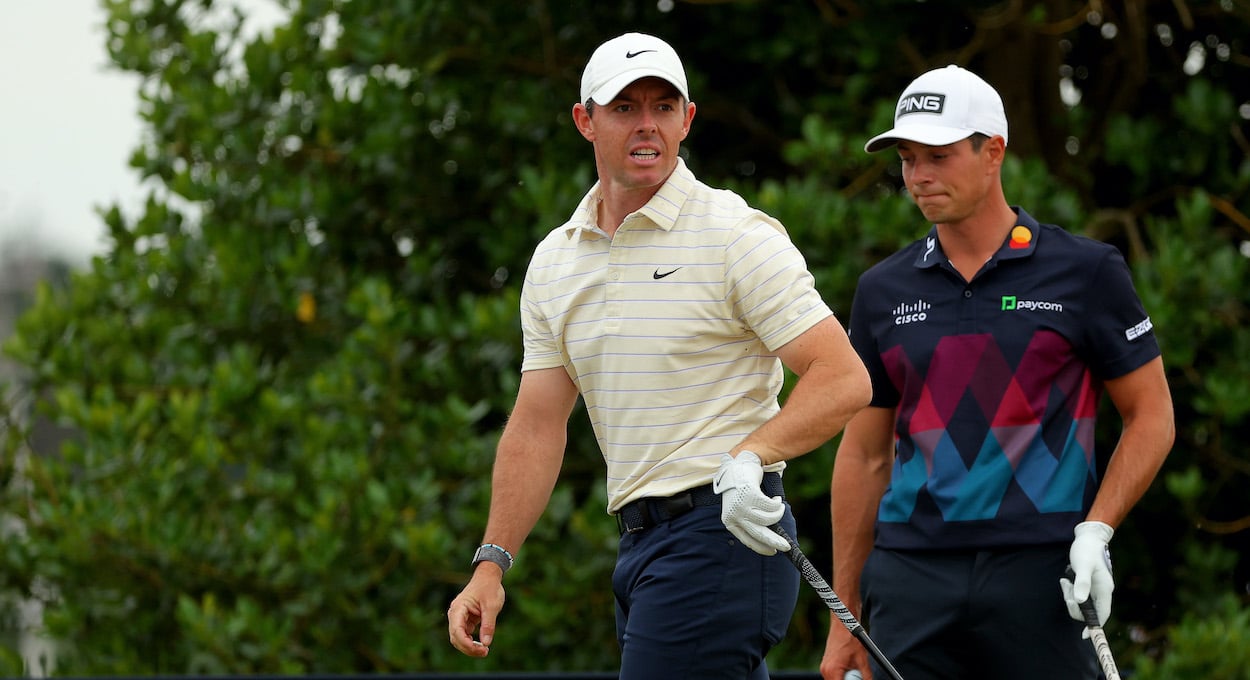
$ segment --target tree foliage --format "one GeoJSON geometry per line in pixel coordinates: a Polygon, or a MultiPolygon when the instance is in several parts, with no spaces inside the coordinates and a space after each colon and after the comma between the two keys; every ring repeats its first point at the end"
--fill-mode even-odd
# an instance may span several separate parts
{"type": "MultiPolygon", "coordinates": [[[[518,284],[536,240],[564,220],[593,179],[592,158],[569,117],[586,57],[600,41],[631,29],[673,41],[686,64],[699,114],[684,150],[693,169],[711,184],[732,187],[787,224],[831,306],[845,316],[859,272],[928,228],[900,191],[897,160],[862,152],[863,140],[888,126],[897,93],[922,70],[956,62],[983,74],[1003,93],[1011,126],[1008,197],[1039,217],[1123,248],[1161,340],[1177,407],[1178,441],[1160,480],[1116,536],[1117,596],[1112,642],[1155,665],[1168,663],[1170,631],[1181,655],[1203,634],[1201,615],[1238,622],[1246,591],[1247,506],[1250,325],[1247,321],[1248,148],[1250,11],[1236,2],[790,2],[467,3],[444,0],[283,0],[287,20],[256,34],[228,3],[205,0],[108,1],[107,49],[117,67],[140,75],[145,138],[131,160],[136,173],[159,184],[138,216],[107,209],[108,251],[64,286],[45,286],[5,347],[30,376],[8,405],[2,510],[22,528],[0,548],[0,592],[43,600],[61,671],[75,674],[380,672],[442,670],[605,670],[617,663],[609,581],[616,528],[603,511],[602,462],[583,413],[574,415],[564,470],[552,504],[508,576],[509,601],[489,660],[461,658],[446,642],[444,609],[468,576],[467,561],[484,525],[494,444],[518,385],[518,284]],[[75,433],[63,445],[22,458],[28,416],[49,420],[75,433]]],[[[811,555],[827,566],[829,445],[793,464],[786,481],[811,555]]],[[[773,657],[773,667],[815,668],[829,620],[822,603],[805,590],[789,636],[773,657]]],[[[1109,452],[1119,424],[1108,410],[1099,444],[1109,452]]]]}

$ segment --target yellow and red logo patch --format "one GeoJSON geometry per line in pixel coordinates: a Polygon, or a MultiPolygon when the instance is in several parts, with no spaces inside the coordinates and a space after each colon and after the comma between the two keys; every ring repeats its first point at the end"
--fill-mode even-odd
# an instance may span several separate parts
{"type": "Polygon", "coordinates": [[[1031,242],[1032,238],[1032,233],[1026,226],[1017,225],[1012,230],[1009,245],[1010,249],[1018,249],[1027,248],[1031,242]]]}

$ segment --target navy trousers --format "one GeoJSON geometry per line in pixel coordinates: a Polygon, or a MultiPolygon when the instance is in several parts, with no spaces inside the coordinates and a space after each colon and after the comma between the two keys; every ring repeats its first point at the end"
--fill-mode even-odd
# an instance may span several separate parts
{"type": "MultiPolygon", "coordinates": [[[[864,566],[861,582],[866,631],[906,680],[959,680],[967,678],[1010,678],[1014,680],[1091,680],[1100,676],[1092,644],[1081,636],[1085,626],[1069,617],[1058,583],[1069,561],[1067,544],[982,551],[902,551],[873,549],[864,566]]],[[[874,678],[887,677],[873,662],[874,678]]]]}
{"type": "MultiPolygon", "coordinates": [[[[721,522],[719,505],[698,507],[681,516],[638,533],[622,535],[613,581],[617,615],[617,633],[622,652],[620,680],[694,679],[741,680],[768,680],[766,654],[784,635],[795,609],[800,576],[785,554],[763,557],[737,541],[721,522]]],[[[794,518],[788,504],[781,524],[791,536],[796,535],[794,518]]]]}

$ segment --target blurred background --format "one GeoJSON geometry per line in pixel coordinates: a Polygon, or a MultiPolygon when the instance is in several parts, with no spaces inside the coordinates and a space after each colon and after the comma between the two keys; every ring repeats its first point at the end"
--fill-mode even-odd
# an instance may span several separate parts
{"type": "MultiPolygon", "coordinates": [[[[493,447],[516,391],[520,358],[518,287],[534,244],[567,217],[595,178],[590,150],[569,117],[585,60],[600,41],[634,29],[665,37],[683,56],[698,114],[682,155],[705,182],[734,189],[787,225],[830,304],[845,322],[858,273],[929,229],[903,191],[896,158],[863,153],[864,140],[889,126],[897,93],[921,71],[955,62],[981,74],[1003,94],[1011,127],[1005,191],[1037,218],[1119,246],[1128,260],[1162,346],[1177,409],[1178,441],[1157,482],[1115,536],[1116,607],[1107,631],[1126,677],[1250,678],[1250,512],[1246,414],[1250,409],[1250,212],[1247,122],[1250,118],[1250,4],[1241,1],[1031,2],[648,0],[500,3],[435,0],[66,0],[0,4],[0,491],[0,675],[107,675],[613,671],[617,662],[609,581],[617,530],[604,511],[603,464],[583,412],[574,413],[564,471],[551,505],[509,574],[509,604],[489,660],[464,659],[446,643],[444,609],[463,583],[486,518],[493,447]]],[[[830,576],[828,485],[836,441],[793,463],[786,477],[808,555],[830,576]]],[[[822,602],[805,588],[787,638],[769,659],[774,670],[816,670],[830,617],[822,602]]],[[[1107,456],[1120,426],[1106,403],[1097,439],[1107,456]]]]}

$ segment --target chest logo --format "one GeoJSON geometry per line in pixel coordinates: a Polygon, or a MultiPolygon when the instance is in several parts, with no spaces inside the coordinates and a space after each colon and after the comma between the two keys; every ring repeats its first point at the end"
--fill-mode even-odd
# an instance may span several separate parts
{"type": "Polygon", "coordinates": [[[664,278],[678,271],[682,267],[678,267],[667,272],[661,273],[657,268],[653,274],[653,279],[657,279],[656,280],[664,278]]]}
{"type": "Polygon", "coordinates": [[[927,321],[927,311],[933,306],[922,299],[918,299],[915,303],[902,303],[892,310],[891,314],[895,317],[894,322],[896,326],[906,325],[912,323],[927,321]]]}
{"type": "Polygon", "coordinates": [[[1032,311],[1034,310],[1043,311],[1063,312],[1063,306],[1061,303],[1049,301],[1027,300],[1021,300],[1014,296],[1002,296],[1001,301],[1001,311],[1032,311]]]}

